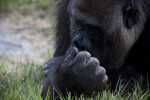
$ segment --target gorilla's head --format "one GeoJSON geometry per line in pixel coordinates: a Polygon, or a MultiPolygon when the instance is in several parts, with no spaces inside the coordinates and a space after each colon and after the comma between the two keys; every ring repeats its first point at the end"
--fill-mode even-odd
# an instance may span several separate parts
{"type": "Polygon", "coordinates": [[[71,24],[71,31],[72,43],[70,47],[70,49],[68,49],[67,54],[70,52],[72,47],[76,47],[80,51],[86,51],[90,52],[92,56],[98,58],[100,61],[102,66],[109,68],[113,67],[114,70],[114,68],[118,68],[122,65],[124,60],[125,60],[126,56],[131,48],[136,42],[141,34],[145,24],[147,17],[148,10],[146,10],[147,2],[147,0],[72,0],[69,7],[68,8],[69,12],[71,12],[70,16],[71,24]]]}

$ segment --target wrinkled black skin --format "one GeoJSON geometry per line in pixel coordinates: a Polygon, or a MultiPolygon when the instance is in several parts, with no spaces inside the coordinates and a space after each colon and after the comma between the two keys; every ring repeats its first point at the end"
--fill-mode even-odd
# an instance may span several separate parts
{"type": "MultiPolygon", "coordinates": [[[[142,75],[143,79],[142,89],[147,89],[147,78],[149,81],[150,75],[149,76],[150,70],[150,35],[150,0],[139,0],[139,1],[141,5],[145,5],[138,9],[142,10],[145,17],[143,24],[144,26],[140,32],[140,34],[136,40],[133,40],[134,42],[124,55],[121,65],[120,63],[120,59],[114,56],[114,59],[110,52],[110,56],[105,54],[107,52],[115,51],[120,53],[120,56],[122,51],[128,47],[120,45],[121,50],[114,49],[115,45],[113,43],[111,47],[105,48],[109,49],[106,52],[102,49],[110,43],[115,41],[110,41],[104,43],[104,38],[105,40],[106,35],[104,35],[104,31],[102,29],[98,30],[94,27],[90,28],[85,26],[80,25],[80,22],[78,22],[78,18],[76,18],[77,21],[75,22],[77,28],[75,33],[71,31],[70,27],[71,23],[70,18],[72,15],[70,9],[68,11],[68,7],[70,7],[70,2],[74,1],[76,0],[61,0],[61,4],[58,8],[57,20],[56,31],[56,37],[57,39],[56,44],[56,48],[54,56],[54,58],[46,63],[47,67],[45,69],[44,67],[44,72],[46,76],[46,80],[44,84],[42,93],[42,97],[45,98],[47,92],[49,87],[51,88],[54,86],[58,89],[60,90],[63,95],[66,95],[66,88],[68,89],[67,90],[73,93],[77,93],[79,95],[82,93],[89,95],[93,92],[97,92],[101,91],[105,88],[105,83],[100,83],[99,85],[104,87],[104,88],[99,88],[97,91],[95,88],[91,88],[91,91],[88,90],[87,87],[84,87],[85,83],[81,84],[79,83],[83,83],[77,77],[72,75],[72,71],[68,71],[67,67],[72,60],[68,60],[66,64],[66,60],[70,54],[74,46],[78,49],[78,53],[76,55],[80,52],[85,51],[90,52],[91,56],[97,58],[100,62],[102,66],[106,69],[108,78],[108,82],[106,83],[110,84],[111,82],[111,88],[113,89],[115,88],[117,83],[120,76],[123,81],[122,83],[125,84],[132,78],[138,81],[142,75]],[[108,65],[110,64],[114,64],[115,63],[119,64],[117,65],[119,66],[108,65]],[[100,36],[97,34],[101,32],[100,36]],[[51,60],[55,59],[53,62],[51,60]],[[85,40],[83,43],[83,39],[85,40]]],[[[131,18],[128,23],[130,23],[125,27],[128,29],[132,28],[132,26],[136,25],[136,18],[131,18]]],[[[116,41],[118,41],[123,44],[124,41],[129,41],[127,40],[123,40],[117,37],[120,37],[118,36],[114,37],[111,37],[116,41]]],[[[132,81],[131,80],[129,86],[132,91],[132,89],[131,88],[134,82],[132,81]]],[[[124,24],[126,24],[126,18],[124,18],[125,22],[124,24]]],[[[78,66],[80,66],[80,62],[79,60],[78,66]]],[[[77,72],[74,74],[78,76],[77,72]]],[[[107,29],[107,26],[103,28],[107,29]]],[[[116,47],[116,49],[118,45],[116,43],[116,47]]],[[[91,80],[87,81],[87,83],[91,81],[91,80]]],[[[136,4],[137,0],[136,2],[135,0],[135,6],[136,4]]],[[[106,75],[104,73],[102,76],[106,75]]],[[[125,1],[129,1],[131,0],[127,0],[125,1]]],[[[57,93],[55,93],[56,97],[57,93]]],[[[88,77],[88,74],[84,74],[87,75],[88,77]]],[[[140,25],[139,28],[140,29],[140,25]]]]}

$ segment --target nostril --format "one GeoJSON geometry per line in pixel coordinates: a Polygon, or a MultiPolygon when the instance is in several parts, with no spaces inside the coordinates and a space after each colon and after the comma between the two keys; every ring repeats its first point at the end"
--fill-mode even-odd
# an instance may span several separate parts
{"type": "Polygon", "coordinates": [[[76,48],[79,48],[80,47],[78,42],[76,41],[73,42],[73,43],[76,48]]]}
{"type": "Polygon", "coordinates": [[[86,50],[84,46],[79,47],[81,48],[81,50],[85,51],[86,50]]]}
{"type": "Polygon", "coordinates": [[[72,45],[76,47],[78,50],[82,51],[86,51],[91,49],[91,44],[90,39],[86,36],[84,36],[84,37],[79,34],[75,36],[72,42],[72,45]]]}
{"type": "Polygon", "coordinates": [[[84,51],[85,50],[86,50],[85,46],[81,43],[79,41],[75,41],[74,40],[73,45],[80,50],[84,51]]]}

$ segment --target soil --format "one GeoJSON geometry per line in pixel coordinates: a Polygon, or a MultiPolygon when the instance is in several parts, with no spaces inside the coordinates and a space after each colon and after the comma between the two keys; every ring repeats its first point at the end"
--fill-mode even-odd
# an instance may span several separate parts
{"type": "Polygon", "coordinates": [[[7,58],[7,59],[11,59],[13,61],[18,61],[26,59],[30,60],[37,61],[40,63],[43,63],[47,58],[52,56],[54,49],[54,42],[55,38],[54,37],[51,19],[50,17],[46,17],[42,18],[37,14],[30,14],[24,15],[18,12],[12,12],[14,13],[5,14],[1,14],[0,17],[0,57],[1,61],[7,58]],[[46,31],[46,32],[43,30],[50,30],[50,33],[46,31]],[[47,53],[49,50],[50,54],[47,53]]]}

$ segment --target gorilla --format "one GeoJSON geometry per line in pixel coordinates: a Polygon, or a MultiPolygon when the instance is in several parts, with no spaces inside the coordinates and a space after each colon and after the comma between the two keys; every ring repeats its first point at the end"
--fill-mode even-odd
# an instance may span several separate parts
{"type": "MultiPolygon", "coordinates": [[[[107,84],[111,84],[111,88],[114,89],[120,76],[122,80],[122,84],[126,84],[132,79],[139,81],[140,77],[143,77],[142,89],[147,89],[147,82],[150,78],[150,40],[150,0],[61,0],[57,13],[56,36],[56,49],[54,55],[54,57],[46,62],[43,67],[46,80],[43,86],[42,94],[43,100],[50,88],[51,92],[50,97],[53,92],[56,97],[57,93],[53,90],[59,90],[65,96],[68,90],[70,93],[80,95],[83,94],[90,95],[94,92],[100,92],[104,90],[107,84]]],[[[133,87],[133,81],[130,81],[128,89],[129,88],[133,87]]]]}

